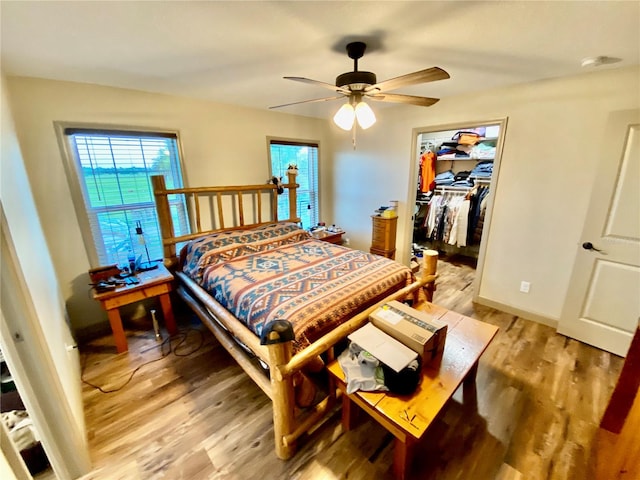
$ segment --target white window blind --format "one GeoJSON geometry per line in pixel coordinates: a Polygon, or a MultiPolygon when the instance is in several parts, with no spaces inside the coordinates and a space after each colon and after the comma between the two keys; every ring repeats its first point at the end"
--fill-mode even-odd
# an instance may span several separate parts
{"type": "MultiPolygon", "coordinates": [[[[319,219],[318,178],[318,144],[311,143],[270,140],[270,152],[271,174],[282,178],[283,183],[288,183],[286,172],[290,164],[295,164],[298,168],[297,182],[300,186],[297,192],[298,211],[300,215],[303,228],[307,229],[317,224],[319,219]]],[[[289,203],[288,190],[283,194],[278,196],[278,218],[289,218],[289,203]]]]}
{"type": "MultiPolygon", "coordinates": [[[[93,242],[101,265],[117,264],[127,266],[130,253],[147,261],[147,250],[151,261],[162,259],[163,253],[158,222],[150,179],[150,175],[164,175],[167,188],[178,188],[183,186],[177,139],[174,134],[159,134],[144,132],[106,131],[68,128],[64,132],[69,140],[76,164],[93,242]],[[138,221],[142,228],[144,240],[135,232],[138,221]]],[[[188,219],[185,201],[182,195],[169,199],[173,222],[177,235],[189,233],[188,219]]]]}

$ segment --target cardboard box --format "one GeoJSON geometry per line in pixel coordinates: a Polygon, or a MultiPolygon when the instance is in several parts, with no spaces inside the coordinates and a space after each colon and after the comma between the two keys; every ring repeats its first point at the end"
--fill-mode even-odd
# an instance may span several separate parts
{"type": "Polygon", "coordinates": [[[349,335],[349,339],[368,352],[381,362],[393,369],[394,371],[399,372],[407,366],[418,357],[417,353],[399,341],[375,326],[371,323],[367,323],[362,327],[349,335]]]}
{"type": "Polygon", "coordinates": [[[390,301],[374,311],[370,316],[370,321],[377,327],[419,354],[424,365],[442,354],[445,343],[447,328],[447,324],[433,318],[428,314],[409,307],[397,301],[390,301]]]}

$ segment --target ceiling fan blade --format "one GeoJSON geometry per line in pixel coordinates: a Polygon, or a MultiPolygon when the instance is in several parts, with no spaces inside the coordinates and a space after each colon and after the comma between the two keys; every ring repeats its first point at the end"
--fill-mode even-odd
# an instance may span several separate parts
{"type": "Polygon", "coordinates": [[[371,93],[382,92],[392,90],[402,87],[416,84],[429,82],[451,78],[450,75],[445,71],[437,67],[432,67],[427,69],[386,80],[366,88],[364,92],[373,92],[371,93]]]}
{"type": "Polygon", "coordinates": [[[366,97],[378,101],[400,103],[408,104],[427,107],[436,103],[440,100],[436,98],[414,96],[410,95],[381,93],[382,94],[367,94],[366,97]]]}
{"type": "Polygon", "coordinates": [[[303,77],[282,77],[285,79],[301,82],[322,87],[336,92],[340,92],[345,94],[349,94],[350,90],[343,88],[339,87],[335,85],[324,82],[319,81],[310,79],[303,77]]]}
{"type": "Polygon", "coordinates": [[[343,95],[337,95],[339,96],[330,97],[315,99],[308,100],[296,102],[274,106],[267,107],[270,109],[274,109],[293,105],[309,103],[329,101],[339,99],[345,98],[345,96],[343,95]]]}

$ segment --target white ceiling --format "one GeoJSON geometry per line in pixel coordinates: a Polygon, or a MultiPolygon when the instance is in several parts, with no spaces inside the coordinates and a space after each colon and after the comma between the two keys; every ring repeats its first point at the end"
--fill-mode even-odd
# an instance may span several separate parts
{"type": "MultiPolygon", "coordinates": [[[[2,70],[5,74],[75,81],[172,94],[264,109],[270,106],[333,95],[326,89],[282,79],[283,76],[301,76],[333,84],[337,75],[354,69],[343,47],[350,41],[363,39],[370,47],[358,67],[376,73],[379,81],[437,65],[450,73],[451,79],[395,90],[402,93],[440,98],[538,80],[582,73],[581,60],[586,56],[603,55],[622,59],[617,63],[598,68],[617,68],[640,63],[640,1],[504,1],[500,2],[426,1],[347,2],[339,1],[297,2],[263,1],[255,2],[233,1],[80,1],[12,2],[0,1],[2,70]]],[[[282,112],[329,118],[342,102],[338,101],[282,108],[282,112]]]]}

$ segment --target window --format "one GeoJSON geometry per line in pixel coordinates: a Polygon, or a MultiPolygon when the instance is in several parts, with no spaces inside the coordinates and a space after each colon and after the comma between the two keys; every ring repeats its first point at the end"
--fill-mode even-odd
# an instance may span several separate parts
{"type": "MultiPolygon", "coordinates": [[[[129,254],[147,261],[147,252],[151,261],[164,258],[150,175],[163,175],[168,188],[179,188],[183,186],[177,136],[173,134],[65,128],[64,133],[76,176],[71,183],[80,191],[82,202],[76,201],[76,209],[84,225],[85,243],[89,248],[96,247],[89,255],[101,265],[117,264],[127,266],[129,254]],[[136,226],[142,227],[143,236],[136,233],[136,226]],[[87,241],[86,235],[91,236],[91,241],[87,241]],[[84,203],[81,209],[77,203],[84,203]]],[[[169,199],[176,236],[189,233],[186,205],[183,196],[169,199]]]]}
{"type": "MultiPolygon", "coordinates": [[[[298,168],[297,182],[300,186],[297,192],[298,211],[301,218],[302,227],[308,229],[318,223],[319,216],[318,183],[318,152],[319,148],[317,143],[274,140],[270,140],[270,167],[272,176],[282,177],[283,184],[288,182],[286,172],[290,164],[295,164],[298,168]]],[[[278,196],[278,218],[289,218],[289,209],[288,190],[283,194],[278,196]]]]}

